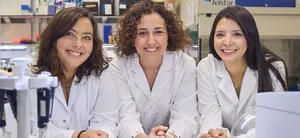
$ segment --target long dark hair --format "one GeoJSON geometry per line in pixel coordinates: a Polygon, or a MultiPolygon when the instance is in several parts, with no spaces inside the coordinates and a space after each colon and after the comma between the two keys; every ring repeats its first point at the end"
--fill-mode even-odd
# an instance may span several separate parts
{"type": "Polygon", "coordinates": [[[80,82],[83,76],[87,76],[93,73],[99,77],[104,69],[108,68],[108,63],[104,60],[103,55],[102,42],[99,37],[97,23],[92,15],[85,9],[76,7],[66,8],[57,13],[51,20],[46,28],[41,35],[41,39],[40,44],[37,50],[38,56],[36,65],[32,65],[33,72],[37,74],[43,71],[50,71],[53,76],[58,76],[59,80],[66,79],[63,70],[63,65],[57,54],[57,46],[56,44],[58,39],[66,35],[66,34],[75,24],[80,18],[84,17],[88,18],[91,22],[93,27],[93,48],[91,54],[85,62],[79,66],[76,72],[77,79],[76,82],[80,82]]]}
{"type": "Polygon", "coordinates": [[[269,71],[270,69],[283,86],[284,90],[287,90],[287,86],[285,80],[287,81],[287,76],[288,76],[286,66],[283,60],[261,44],[257,27],[254,19],[250,12],[244,8],[240,6],[229,6],[218,13],[214,21],[210,35],[209,42],[210,51],[217,59],[221,60],[221,59],[214,49],[214,38],[216,27],[218,23],[222,18],[226,18],[231,19],[237,22],[240,27],[245,35],[247,42],[247,49],[245,54],[246,60],[248,67],[254,70],[258,71],[258,92],[268,92],[274,90],[271,79],[269,71]],[[285,69],[285,74],[286,78],[283,79],[277,68],[271,64],[276,61],[280,61],[284,63],[285,69]]]}

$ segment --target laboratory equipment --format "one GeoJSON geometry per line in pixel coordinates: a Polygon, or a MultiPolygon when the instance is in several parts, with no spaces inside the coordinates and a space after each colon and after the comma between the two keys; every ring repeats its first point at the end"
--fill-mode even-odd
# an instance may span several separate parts
{"type": "Polygon", "coordinates": [[[0,76],[0,112],[2,113],[2,117],[0,121],[0,127],[2,128],[0,131],[0,137],[10,138],[10,133],[5,130],[6,121],[5,120],[4,103],[2,102],[4,98],[4,93],[6,93],[9,102],[14,115],[17,121],[17,132],[18,138],[41,138],[45,130],[51,116],[54,93],[55,88],[58,84],[57,85],[58,81],[57,77],[52,77],[49,72],[43,72],[36,77],[24,76],[25,68],[31,62],[31,58],[14,58],[9,61],[17,66],[18,72],[18,76],[4,75],[0,76]],[[39,134],[34,134],[32,130],[36,128],[30,122],[30,116],[29,93],[29,89],[37,89],[37,108],[38,110],[37,115],[39,134]]]}
{"type": "Polygon", "coordinates": [[[239,136],[247,134],[249,135],[249,133],[254,133],[251,131],[255,131],[256,123],[255,124],[256,120],[255,121],[256,117],[256,114],[254,110],[251,112],[247,112],[238,119],[237,119],[232,128],[231,132],[231,136],[239,136]]]}
{"type": "Polygon", "coordinates": [[[300,92],[268,92],[266,93],[258,93],[256,99],[256,138],[300,138],[300,132],[299,134],[300,126],[300,92]]]}

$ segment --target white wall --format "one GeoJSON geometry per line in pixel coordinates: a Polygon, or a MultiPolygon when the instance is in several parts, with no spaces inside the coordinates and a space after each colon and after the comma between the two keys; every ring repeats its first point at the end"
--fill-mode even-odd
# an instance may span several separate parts
{"type": "MultiPolygon", "coordinates": [[[[292,15],[288,16],[282,15],[254,15],[254,16],[261,38],[276,39],[296,39],[300,38],[300,12],[299,10],[299,15],[292,15]]],[[[199,14],[198,19],[199,17],[199,36],[202,38],[207,38],[210,33],[212,25],[216,15],[212,15],[212,17],[207,17],[203,14],[199,14]]]]}
{"type": "MultiPolygon", "coordinates": [[[[247,8],[252,14],[254,17],[256,21],[258,28],[260,34],[262,38],[277,39],[289,39],[300,38],[300,7],[292,8],[277,8],[251,7],[252,8],[247,8]]],[[[202,39],[203,36],[204,38],[208,36],[210,32],[213,21],[217,13],[225,7],[226,6],[215,6],[208,2],[204,2],[204,0],[199,0],[198,3],[198,21],[200,26],[199,35],[202,39]],[[206,13],[211,13],[213,17],[206,17],[206,13]]]]}

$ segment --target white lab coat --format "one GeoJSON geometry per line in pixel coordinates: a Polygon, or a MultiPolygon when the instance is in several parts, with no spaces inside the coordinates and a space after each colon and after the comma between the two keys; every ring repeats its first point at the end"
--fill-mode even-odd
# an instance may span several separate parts
{"type": "MultiPolygon", "coordinates": [[[[114,82],[110,68],[104,70],[100,76],[92,75],[87,77],[83,77],[80,83],[73,82],[78,79],[75,75],[70,91],[68,106],[64,97],[63,90],[60,84],[58,86],[55,90],[55,95],[53,103],[53,111],[44,136],[47,138],[71,138],[74,132],[80,130],[101,130],[108,134],[110,138],[117,138],[119,131],[117,125],[119,117],[118,114],[120,107],[120,102],[118,93],[116,88],[114,82]]],[[[32,119],[33,126],[31,126],[36,128],[37,115],[36,98],[36,91],[31,89],[30,94],[30,99],[32,119]]],[[[31,76],[37,76],[31,72],[29,68],[27,68],[25,74],[31,76]]],[[[34,65],[36,61],[34,59],[33,63],[34,65]]],[[[35,129],[32,131],[36,131],[35,129]]]]}
{"type": "Polygon", "coordinates": [[[152,128],[161,125],[168,126],[170,131],[183,138],[190,138],[194,136],[197,130],[197,123],[195,119],[197,115],[196,88],[196,67],[194,59],[180,51],[181,52],[165,52],[162,63],[157,75],[152,91],[151,92],[143,70],[139,63],[139,58],[136,53],[133,57],[125,58],[117,58],[112,61],[112,66],[121,100],[120,121],[119,128],[120,126],[120,138],[129,138],[134,137],[139,133],[144,133],[149,134],[152,128]]]}
{"type": "MultiPolygon", "coordinates": [[[[198,95],[198,107],[200,115],[201,115],[200,120],[200,133],[207,133],[209,129],[214,128],[226,128],[231,129],[235,120],[242,116],[246,112],[250,112],[255,109],[256,103],[256,94],[258,90],[258,78],[257,71],[253,71],[248,67],[245,73],[240,93],[240,97],[238,98],[233,84],[230,76],[228,72],[225,68],[223,61],[218,60],[210,53],[206,58],[202,59],[198,65],[197,69],[198,95]]],[[[275,91],[283,91],[284,89],[279,81],[271,71],[269,71],[272,79],[273,85],[275,91]]],[[[277,61],[272,63],[279,71],[282,77],[285,78],[285,68],[283,62],[277,61]]]]}
{"type": "Polygon", "coordinates": [[[119,132],[117,125],[118,121],[118,114],[120,106],[119,96],[115,87],[113,79],[110,70],[104,70],[100,77],[92,75],[87,78],[83,78],[79,84],[73,83],[71,87],[69,101],[67,106],[66,102],[61,85],[56,88],[55,97],[53,107],[53,112],[51,120],[47,128],[46,135],[45,133],[46,138],[71,138],[73,133],[77,130],[101,130],[105,132],[109,135],[109,138],[115,138],[118,136],[119,132]]]}

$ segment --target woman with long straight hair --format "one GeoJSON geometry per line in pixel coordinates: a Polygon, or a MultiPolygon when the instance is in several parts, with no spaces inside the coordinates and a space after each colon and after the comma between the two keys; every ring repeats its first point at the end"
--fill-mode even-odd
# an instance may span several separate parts
{"type": "Polygon", "coordinates": [[[199,63],[197,69],[198,99],[198,107],[200,115],[200,124],[201,126],[200,133],[203,138],[211,136],[218,137],[221,129],[215,130],[218,128],[226,128],[230,131],[234,122],[245,113],[255,111],[256,99],[255,97],[256,93],[278,91],[283,91],[287,90],[286,79],[287,73],[286,66],[283,60],[279,57],[263,46],[261,45],[258,30],[254,19],[250,12],[244,8],[239,6],[230,6],[219,12],[214,21],[209,40],[210,54],[199,63]]]}

